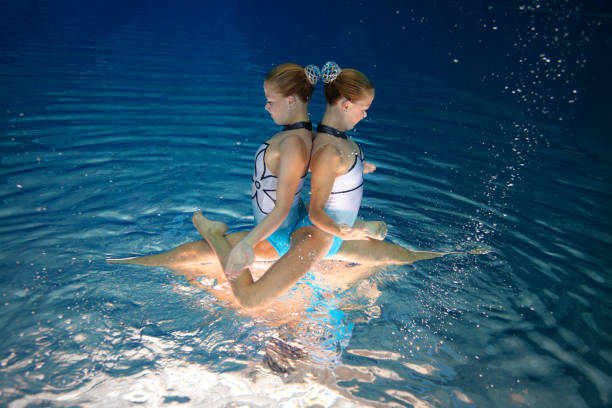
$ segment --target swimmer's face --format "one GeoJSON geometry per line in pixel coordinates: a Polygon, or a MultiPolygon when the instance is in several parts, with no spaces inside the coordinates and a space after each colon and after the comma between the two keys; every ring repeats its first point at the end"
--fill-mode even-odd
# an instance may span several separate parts
{"type": "Polygon", "coordinates": [[[353,129],[358,122],[367,117],[367,111],[370,107],[374,98],[374,90],[366,91],[359,99],[351,101],[344,99],[341,103],[341,108],[344,114],[345,124],[348,130],[353,129]]]}
{"type": "Polygon", "coordinates": [[[275,123],[279,125],[284,125],[290,122],[291,105],[295,103],[295,96],[284,96],[276,90],[274,86],[264,82],[264,91],[266,98],[265,108],[270,114],[275,123]]]}

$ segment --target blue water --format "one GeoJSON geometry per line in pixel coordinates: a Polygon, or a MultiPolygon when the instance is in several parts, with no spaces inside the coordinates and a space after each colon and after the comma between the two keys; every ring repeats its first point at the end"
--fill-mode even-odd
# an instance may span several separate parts
{"type": "MultiPolygon", "coordinates": [[[[612,405],[611,253],[610,101],[612,62],[611,7],[604,2],[434,2],[424,5],[384,2],[311,3],[288,10],[285,3],[254,7],[251,2],[229,1],[221,5],[188,2],[175,7],[159,1],[84,4],[65,1],[0,1],[0,27],[0,294],[2,301],[0,348],[0,406],[276,406],[599,407],[612,405]],[[277,129],[263,108],[262,78],[271,67],[285,61],[322,64],[330,59],[365,72],[377,88],[369,116],[352,134],[379,169],[367,177],[361,218],[386,220],[391,241],[415,250],[458,251],[485,248],[492,252],[480,256],[456,255],[399,267],[381,268],[370,277],[317,295],[322,306],[298,312],[292,324],[282,324],[270,317],[247,317],[187,280],[188,271],[104,263],[105,258],[162,252],[199,237],[191,223],[191,213],[198,209],[238,230],[253,225],[248,198],[253,151],[277,129]],[[308,346],[313,360],[287,375],[275,374],[261,362],[267,340],[278,336],[308,346]],[[344,329],[343,347],[330,351],[330,339],[344,329]]],[[[324,104],[320,86],[310,107],[315,124],[322,116],[324,104]]],[[[311,303],[307,281],[284,300],[311,303]]],[[[355,265],[338,273],[356,273],[355,265]]]]}

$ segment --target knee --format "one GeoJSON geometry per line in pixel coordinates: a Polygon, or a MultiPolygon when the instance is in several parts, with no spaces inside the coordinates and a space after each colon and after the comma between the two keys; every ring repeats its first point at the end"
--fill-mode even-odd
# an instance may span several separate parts
{"type": "Polygon", "coordinates": [[[233,287],[232,290],[235,297],[240,307],[247,309],[254,309],[263,306],[265,300],[254,291],[248,289],[250,288],[233,287]]]}
{"type": "Polygon", "coordinates": [[[292,234],[291,239],[291,245],[296,244],[305,240],[312,240],[325,245],[329,244],[330,246],[333,241],[334,236],[328,233],[324,232],[317,228],[313,226],[306,226],[297,230],[292,234]]]}

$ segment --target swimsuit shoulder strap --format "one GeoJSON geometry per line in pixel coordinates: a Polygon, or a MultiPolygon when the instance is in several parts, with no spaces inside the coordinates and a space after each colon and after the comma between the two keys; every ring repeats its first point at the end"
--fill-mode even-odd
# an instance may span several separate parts
{"type": "Polygon", "coordinates": [[[341,131],[337,129],[327,125],[319,124],[317,127],[317,132],[321,133],[325,133],[330,135],[344,139],[348,139],[348,137],[344,131],[341,131]]]}

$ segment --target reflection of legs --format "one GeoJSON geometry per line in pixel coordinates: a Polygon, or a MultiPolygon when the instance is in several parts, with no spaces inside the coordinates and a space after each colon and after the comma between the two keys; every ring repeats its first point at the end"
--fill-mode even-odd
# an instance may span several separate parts
{"type": "MultiPolygon", "coordinates": [[[[307,226],[295,231],[291,238],[291,246],[288,252],[272,265],[259,280],[254,281],[249,269],[242,270],[237,278],[231,282],[232,290],[238,301],[243,307],[252,308],[263,306],[271,302],[290,288],[313,266],[328,253],[333,237],[311,226],[307,226]]],[[[222,234],[223,232],[219,224],[197,215],[193,217],[197,228],[217,255],[221,264],[225,265],[232,248],[222,234]]]]}
{"type": "Polygon", "coordinates": [[[421,251],[411,251],[391,242],[368,239],[370,240],[365,240],[343,241],[342,245],[338,253],[329,259],[346,261],[364,264],[409,264],[417,261],[436,258],[446,255],[446,253],[421,251]]]}

